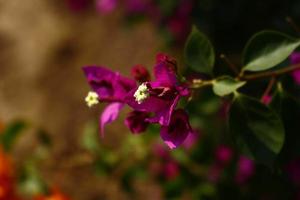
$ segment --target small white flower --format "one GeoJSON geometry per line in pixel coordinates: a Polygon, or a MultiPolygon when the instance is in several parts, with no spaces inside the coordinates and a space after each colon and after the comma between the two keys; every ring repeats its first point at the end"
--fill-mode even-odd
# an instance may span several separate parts
{"type": "Polygon", "coordinates": [[[139,104],[140,104],[150,96],[149,91],[145,83],[144,83],[140,85],[134,94],[135,99],[138,103],[139,104]]]}
{"type": "Polygon", "coordinates": [[[97,93],[93,92],[90,91],[86,97],[85,100],[88,106],[88,107],[92,107],[92,106],[97,104],[99,103],[99,99],[98,99],[99,97],[97,93]]]}

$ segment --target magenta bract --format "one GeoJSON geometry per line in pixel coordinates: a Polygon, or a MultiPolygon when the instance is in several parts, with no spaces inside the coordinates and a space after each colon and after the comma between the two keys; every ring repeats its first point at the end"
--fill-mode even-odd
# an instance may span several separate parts
{"type": "MultiPolygon", "coordinates": [[[[290,56],[290,60],[292,64],[299,64],[300,62],[300,52],[295,52],[297,53],[294,53],[290,56]]],[[[294,70],[296,71],[292,72],[292,76],[293,76],[295,82],[299,85],[300,85],[300,70],[294,70]]]]}
{"type": "Polygon", "coordinates": [[[165,143],[169,148],[173,149],[177,147],[182,144],[187,137],[188,135],[193,133],[193,131],[189,123],[188,117],[187,113],[183,110],[181,109],[177,109],[179,110],[175,110],[173,114],[169,125],[167,126],[162,126],[161,129],[160,133],[161,137],[165,143]]]}
{"type": "Polygon", "coordinates": [[[136,88],[128,94],[126,100],[127,104],[133,108],[133,109],[145,112],[153,112],[155,115],[147,120],[151,123],[158,123],[164,126],[166,126],[170,123],[170,119],[173,111],[176,108],[177,104],[181,97],[189,96],[189,92],[188,88],[183,85],[181,85],[177,79],[176,66],[176,62],[171,58],[164,54],[158,54],[157,58],[157,62],[154,68],[154,73],[155,81],[147,82],[146,84],[148,88],[150,95],[151,96],[141,103],[137,102],[133,95],[137,88],[136,88]]]}
{"type": "Polygon", "coordinates": [[[124,99],[128,92],[132,90],[132,89],[136,87],[136,85],[135,81],[122,76],[117,72],[114,72],[106,68],[102,67],[93,66],[83,67],[84,72],[89,83],[91,87],[99,96],[100,101],[111,102],[124,102],[124,99]]]}
{"type": "Polygon", "coordinates": [[[132,133],[139,133],[144,132],[147,128],[149,124],[150,123],[145,120],[149,117],[149,114],[145,112],[135,111],[129,112],[125,120],[125,125],[130,129],[132,133]]]}

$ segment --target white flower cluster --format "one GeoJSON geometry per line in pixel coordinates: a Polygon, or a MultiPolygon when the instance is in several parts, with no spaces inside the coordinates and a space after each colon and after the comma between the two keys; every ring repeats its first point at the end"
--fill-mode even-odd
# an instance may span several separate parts
{"type": "Polygon", "coordinates": [[[89,108],[90,107],[91,107],[99,103],[99,97],[97,93],[93,92],[90,91],[86,97],[85,100],[89,108]]]}
{"type": "Polygon", "coordinates": [[[139,104],[140,104],[150,96],[149,91],[145,83],[144,83],[140,85],[134,94],[135,99],[138,103],[139,104]]]}

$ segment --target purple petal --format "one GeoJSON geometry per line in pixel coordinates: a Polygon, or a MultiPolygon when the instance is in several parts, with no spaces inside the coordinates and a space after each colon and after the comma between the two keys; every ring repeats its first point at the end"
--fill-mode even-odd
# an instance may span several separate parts
{"type": "Polygon", "coordinates": [[[105,125],[112,122],[117,119],[118,116],[121,109],[123,108],[124,104],[122,103],[111,103],[105,108],[101,115],[100,122],[100,126],[102,138],[104,135],[104,129],[105,125]]]}
{"type": "Polygon", "coordinates": [[[165,103],[165,107],[157,112],[155,113],[154,117],[149,118],[147,121],[149,121],[151,123],[158,123],[162,125],[163,126],[168,126],[170,122],[171,117],[174,110],[175,109],[180,98],[180,97],[178,94],[173,101],[174,102],[168,103],[170,104],[165,103]]]}
{"type": "Polygon", "coordinates": [[[149,124],[149,123],[144,120],[150,115],[148,113],[137,111],[133,111],[128,114],[126,119],[125,120],[125,125],[130,129],[132,133],[139,133],[144,132],[147,128],[149,124]]]}
{"type": "MultiPolygon", "coordinates": [[[[300,62],[300,52],[296,52],[296,53],[291,54],[290,59],[291,63],[294,64],[299,64],[300,62]]],[[[296,70],[292,72],[292,75],[295,82],[299,85],[300,85],[300,70],[296,70]]]]}
{"type": "Polygon", "coordinates": [[[197,131],[193,130],[187,137],[184,142],[183,145],[185,149],[191,149],[195,146],[198,141],[200,137],[200,131],[197,131]]]}
{"type": "Polygon", "coordinates": [[[170,58],[166,55],[162,54],[158,54],[157,57],[157,63],[154,68],[155,83],[156,87],[173,87],[177,85],[178,84],[177,80],[176,71],[176,62],[172,59],[170,58]]]}
{"type": "Polygon", "coordinates": [[[180,109],[173,112],[169,126],[162,126],[161,129],[160,134],[165,143],[169,148],[173,149],[177,147],[184,142],[184,141],[189,134],[193,132],[191,128],[188,120],[188,116],[184,110],[180,109]]]}
{"type": "Polygon", "coordinates": [[[132,67],[131,72],[131,76],[138,82],[142,83],[150,81],[151,77],[149,71],[148,72],[147,68],[142,65],[136,65],[132,67]]]}
{"type": "Polygon", "coordinates": [[[88,81],[92,89],[98,94],[101,101],[106,101],[111,102],[116,101],[120,101],[122,102],[129,91],[136,87],[135,81],[132,80],[122,76],[118,73],[114,72],[103,67],[89,66],[88,67],[84,67],[83,70],[88,81]]]}

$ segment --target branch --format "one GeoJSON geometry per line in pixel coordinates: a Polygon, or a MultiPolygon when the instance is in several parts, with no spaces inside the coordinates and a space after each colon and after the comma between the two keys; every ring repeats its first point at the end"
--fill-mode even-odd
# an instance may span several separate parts
{"type": "Polygon", "coordinates": [[[273,71],[269,71],[253,74],[247,75],[243,75],[237,79],[245,81],[251,80],[254,80],[269,77],[274,77],[287,73],[291,72],[295,70],[300,69],[300,63],[286,67],[283,68],[278,70],[273,71]]]}

